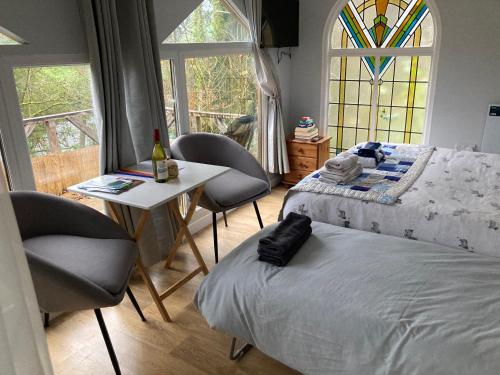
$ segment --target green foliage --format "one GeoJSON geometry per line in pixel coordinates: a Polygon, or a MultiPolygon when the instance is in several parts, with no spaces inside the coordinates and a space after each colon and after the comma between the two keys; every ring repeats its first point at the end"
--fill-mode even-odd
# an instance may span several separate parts
{"type": "MultiPolygon", "coordinates": [[[[220,133],[237,117],[243,115],[255,115],[257,104],[257,92],[254,62],[252,56],[245,54],[239,55],[217,56],[202,58],[192,58],[186,60],[186,73],[189,107],[190,111],[195,111],[227,114],[235,116],[224,116],[222,120],[214,115],[199,115],[191,112],[190,120],[192,131],[198,131],[220,133]]],[[[225,4],[223,0],[205,0],[200,6],[196,8],[184,22],[166,39],[164,43],[209,43],[239,41],[249,41],[250,37],[248,30],[225,4]]],[[[165,98],[173,98],[170,85],[164,85],[165,98]]],[[[170,70],[164,65],[163,72],[164,82],[170,75],[170,70]]]]}
{"type": "Polygon", "coordinates": [[[75,65],[73,66],[35,67],[21,68],[15,68],[14,74],[19,101],[23,118],[28,118],[67,112],[92,108],[92,100],[90,87],[91,83],[90,69],[88,65],[75,65]]]}
{"type": "Polygon", "coordinates": [[[250,41],[250,36],[247,29],[221,0],[205,0],[202,4],[195,9],[185,21],[184,20],[165,41],[164,43],[207,43],[220,42],[243,41],[250,41]]]}
{"type": "MultiPolygon", "coordinates": [[[[228,114],[220,121],[221,117],[206,115],[190,117],[194,130],[220,133],[239,115],[256,115],[257,91],[253,58],[247,54],[186,59],[186,70],[189,106],[190,110],[228,114]]],[[[24,119],[55,114],[91,109],[92,105],[90,69],[88,65],[15,68],[14,73],[21,111],[24,119]]],[[[222,0],[206,0],[175,30],[166,42],[198,43],[238,41],[250,40],[249,31],[226,6],[222,0]]],[[[170,61],[163,61],[161,65],[167,113],[167,122],[171,139],[176,138],[175,115],[175,98],[170,61]]],[[[57,120],[57,137],[62,150],[69,150],[86,146],[93,143],[81,136],[81,132],[64,118],[57,120]]],[[[44,154],[50,151],[47,132],[44,122],[40,121],[29,135],[28,142],[31,154],[36,155],[44,154]]],[[[82,119],[88,126],[94,126],[91,114],[82,119]]]]}
{"type": "MultiPolygon", "coordinates": [[[[90,109],[92,108],[92,99],[90,87],[91,83],[90,69],[88,65],[73,65],[71,66],[32,67],[14,69],[14,74],[20,107],[23,119],[90,109]]],[[[92,143],[87,139],[80,140],[80,132],[73,125],[63,118],[57,120],[57,134],[60,146],[63,150],[79,148],[92,143]]],[[[37,155],[47,153],[49,149],[47,134],[44,122],[38,122],[27,139],[31,155],[37,155]]],[[[88,126],[92,126],[92,115],[85,115],[81,120],[86,121],[88,126]]]]}

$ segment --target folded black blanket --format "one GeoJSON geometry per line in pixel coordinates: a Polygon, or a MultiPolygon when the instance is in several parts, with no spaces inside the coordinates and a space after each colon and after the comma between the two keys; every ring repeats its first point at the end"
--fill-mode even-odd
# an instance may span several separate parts
{"type": "Polygon", "coordinates": [[[306,241],[312,232],[311,225],[311,219],[307,216],[291,212],[287,216],[269,235],[260,239],[258,248],[259,260],[267,262],[279,266],[285,266],[297,252],[305,241],[306,241]]]}
{"type": "Polygon", "coordinates": [[[366,145],[358,150],[358,156],[362,157],[377,158],[377,154],[381,149],[382,145],[378,142],[368,142],[366,145]]]}

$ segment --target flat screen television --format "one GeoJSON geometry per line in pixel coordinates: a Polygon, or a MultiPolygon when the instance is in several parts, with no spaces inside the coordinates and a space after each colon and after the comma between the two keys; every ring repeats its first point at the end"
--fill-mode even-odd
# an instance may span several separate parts
{"type": "Polygon", "coordinates": [[[294,47],[298,46],[299,42],[299,0],[262,0],[262,20],[261,39],[260,44],[261,48],[271,48],[294,47]]]}

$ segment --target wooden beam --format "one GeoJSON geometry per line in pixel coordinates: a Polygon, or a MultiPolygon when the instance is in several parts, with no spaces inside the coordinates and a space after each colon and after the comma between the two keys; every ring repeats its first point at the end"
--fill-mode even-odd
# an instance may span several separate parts
{"type": "Polygon", "coordinates": [[[161,294],[159,296],[160,300],[163,300],[172,294],[188,282],[197,275],[203,271],[202,267],[200,266],[190,273],[179,280],[171,286],[161,294]]]}
{"type": "Polygon", "coordinates": [[[150,293],[154,302],[156,305],[164,321],[171,322],[171,319],[165,307],[162,302],[158,293],[149,275],[142,262],[140,256],[136,262],[138,270],[150,293]]]}
{"type": "Polygon", "coordinates": [[[51,153],[58,153],[62,150],[60,150],[56,128],[56,124],[54,120],[49,120],[44,122],[46,129],[48,137],[49,145],[49,149],[51,153]]]}
{"type": "Polygon", "coordinates": [[[32,133],[37,125],[36,123],[30,123],[26,125],[25,124],[24,129],[26,138],[28,138],[32,133]]]}
{"type": "Polygon", "coordinates": [[[99,142],[96,130],[92,128],[86,124],[75,117],[66,117],[66,119],[70,122],[76,127],[83,133],[94,141],[94,142],[99,143],[99,142]]]}

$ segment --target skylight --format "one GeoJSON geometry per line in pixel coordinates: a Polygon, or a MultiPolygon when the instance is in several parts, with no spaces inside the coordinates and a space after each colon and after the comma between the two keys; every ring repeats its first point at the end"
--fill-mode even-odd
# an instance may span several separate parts
{"type": "Polygon", "coordinates": [[[209,43],[232,42],[250,41],[250,35],[248,29],[228,7],[223,0],[205,0],[165,39],[164,44],[188,43],[209,43]]]}

